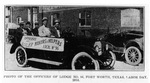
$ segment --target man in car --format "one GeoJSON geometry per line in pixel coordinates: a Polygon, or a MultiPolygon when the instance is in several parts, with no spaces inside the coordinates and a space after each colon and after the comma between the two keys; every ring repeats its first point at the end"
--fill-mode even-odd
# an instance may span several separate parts
{"type": "Polygon", "coordinates": [[[26,28],[25,28],[27,31],[27,35],[33,35],[31,24],[32,23],[28,22],[26,24],[26,28]]]}
{"type": "Polygon", "coordinates": [[[35,22],[35,29],[34,27],[33,32],[34,36],[39,36],[39,32],[38,31],[39,27],[39,23],[37,22],[35,22]]]}
{"type": "Polygon", "coordinates": [[[55,20],[55,24],[54,27],[52,27],[51,31],[53,36],[56,37],[60,37],[60,21],[59,20],[55,20]]]}
{"type": "Polygon", "coordinates": [[[27,34],[27,32],[24,28],[24,22],[22,20],[19,24],[19,29],[18,27],[15,33],[15,39],[16,41],[20,41],[22,37],[22,36],[27,34]]]}
{"type": "Polygon", "coordinates": [[[47,17],[45,17],[42,19],[42,23],[43,23],[41,27],[39,27],[38,32],[39,32],[39,36],[48,37],[52,36],[51,35],[50,29],[47,27],[47,23],[48,21],[47,17]]]}

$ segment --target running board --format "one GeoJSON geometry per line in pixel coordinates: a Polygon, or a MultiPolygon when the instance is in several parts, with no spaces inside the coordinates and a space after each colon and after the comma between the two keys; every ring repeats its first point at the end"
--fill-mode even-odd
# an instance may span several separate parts
{"type": "Polygon", "coordinates": [[[39,62],[48,64],[57,65],[58,66],[62,64],[63,63],[59,62],[47,60],[35,58],[30,58],[27,60],[32,61],[39,62]]]}

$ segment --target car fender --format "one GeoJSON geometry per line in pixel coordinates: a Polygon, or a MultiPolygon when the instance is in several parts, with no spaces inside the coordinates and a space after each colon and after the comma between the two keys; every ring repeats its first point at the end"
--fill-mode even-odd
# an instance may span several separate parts
{"type": "Polygon", "coordinates": [[[92,58],[97,59],[98,58],[98,54],[92,47],[83,45],[79,45],[81,46],[78,46],[75,52],[77,53],[83,51],[84,51],[90,54],[92,58]]]}
{"type": "Polygon", "coordinates": [[[72,59],[77,53],[82,52],[84,52],[82,51],[86,52],[90,54],[92,58],[97,59],[98,59],[97,56],[98,58],[98,53],[92,48],[88,46],[82,45],[78,46],[76,48],[69,50],[70,51],[66,53],[67,57],[67,58],[66,62],[67,61],[73,60],[72,59]]]}
{"type": "Polygon", "coordinates": [[[65,62],[63,62],[66,66],[71,65],[72,60],[75,56],[77,54],[80,52],[86,52],[94,59],[100,59],[98,57],[98,53],[92,48],[88,46],[83,45],[79,45],[81,46],[77,46],[76,48],[70,50],[68,55],[68,52],[67,55],[66,53],[67,57],[64,61],[65,62]]]}
{"type": "Polygon", "coordinates": [[[127,48],[132,45],[132,46],[136,46],[137,47],[141,50],[143,50],[143,38],[136,38],[138,39],[130,40],[128,41],[125,46],[127,48]]]}
{"type": "Polygon", "coordinates": [[[12,45],[10,50],[10,54],[14,53],[17,47],[21,45],[20,44],[16,44],[16,43],[12,45]]]}

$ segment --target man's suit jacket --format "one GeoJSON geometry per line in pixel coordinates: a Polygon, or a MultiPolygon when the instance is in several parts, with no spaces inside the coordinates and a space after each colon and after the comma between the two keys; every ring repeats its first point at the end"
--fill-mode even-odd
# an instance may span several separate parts
{"type": "MultiPolygon", "coordinates": [[[[52,27],[51,30],[52,36],[59,37],[60,37],[60,35],[57,31],[56,27],[52,27]]],[[[59,30],[58,30],[59,32],[61,31],[59,30]]]]}
{"type": "Polygon", "coordinates": [[[27,35],[33,35],[32,28],[31,30],[27,29],[26,28],[27,32],[27,35]]]}
{"type": "Polygon", "coordinates": [[[39,36],[38,28],[34,28],[32,31],[34,35],[35,36],[39,36]]]}

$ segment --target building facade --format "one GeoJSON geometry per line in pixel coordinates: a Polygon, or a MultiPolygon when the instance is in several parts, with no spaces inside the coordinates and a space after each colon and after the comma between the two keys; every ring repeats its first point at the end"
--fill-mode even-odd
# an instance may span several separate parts
{"type": "Polygon", "coordinates": [[[20,21],[24,21],[25,22],[29,21],[31,22],[33,27],[34,27],[34,24],[37,20],[42,26],[42,19],[43,17],[47,17],[48,19],[48,27],[50,28],[54,26],[54,21],[56,20],[60,20],[60,25],[62,30],[64,30],[68,27],[70,27],[73,32],[77,35],[83,35],[85,34],[89,36],[96,36],[96,37],[109,32],[114,33],[112,32],[117,32],[130,30],[134,30],[143,31],[144,24],[143,17],[143,8],[141,7],[83,7],[76,7],[54,6],[30,6],[32,7],[27,6],[23,7],[19,6],[9,6],[5,8],[10,11],[7,15],[7,21],[18,24],[20,21]]]}
{"type": "MultiPolygon", "coordinates": [[[[40,11],[39,16],[47,17],[49,20],[48,27],[53,27],[53,24],[55,19],[59,19],[60,21],[60,25],[63,31],[66,27],[70,27],[73,31],[75,34],[80,35],[86,34],[90,36],[99,36],[106,33],[111,32],[117,32],[131,30],[143,31],[143,8],[135,7],[121,7],[123,8],[117,7],[72,7],[72,8],[65,9],[67,8],[56,8],[49,10],[44,10],[43,8],[43,12],[41,12],[40,11]]],[[[38,19],[40,20],[39,21],[43,18],[42,17],[38,19]]]]}
{"type": "Polygon", "coordinates": [[[39,11],[38,7],[35,7],[31,6],[33,7],[25,6],[6,6],[5,9],[5,23],[13,23],[18,25],[22,20],[24,23],[25,23],[29,21],[29,23],[30,21],[33,27],[34,25],[34,24],[37,20],[38,22],[38,9],[39,11]]]}

